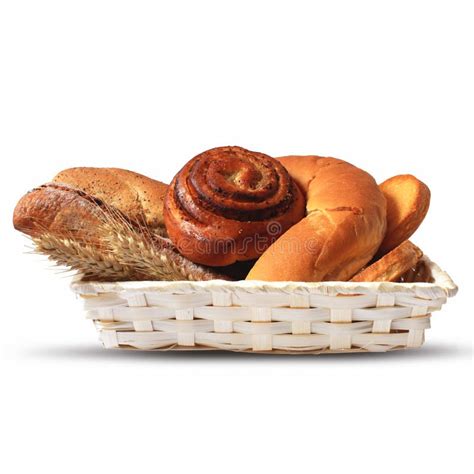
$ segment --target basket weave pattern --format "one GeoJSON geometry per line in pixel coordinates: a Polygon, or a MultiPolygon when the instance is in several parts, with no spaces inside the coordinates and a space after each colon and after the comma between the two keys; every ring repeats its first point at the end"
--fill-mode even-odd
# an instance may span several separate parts
{"type": "Polygon", "coordinates": [[[316,353],[370,351],[377,352],[422,346],[424,339],[424,331],[430,327],[431,312],[441,309],[448,296],[454,296],[457,289],[449,276],[427,259],[434,278],[434,283],[361,283],[339,282],[301,283],[236,282],[213,281],[209,282],[149,282],[95,283],[75,281],[72,287],[85,301],[86,317],[94,321],[103,345],[108,348],[132,348],[145,350],[174,349],[180,350],[211,349],[281,353],[316,353]]]}

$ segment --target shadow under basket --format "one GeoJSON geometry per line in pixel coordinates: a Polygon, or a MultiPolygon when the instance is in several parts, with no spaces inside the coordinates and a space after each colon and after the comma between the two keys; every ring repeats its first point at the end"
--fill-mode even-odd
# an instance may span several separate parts
{"type": "Polygon", "coordinates": [[[458,289],[451,278],[434,263],[424,256],[424,262],[431,272],[433,282],[395,283],[317,282],[313,283],[293,282],[216,281],[200,282],[181,281],[177,282],[151,281],[119,282],[86,282],[77,277],[72,284],[72,289],[84,302],[86,318],[93,320],[104,347],[147,350],[221,350],[283,354],[313,354],[349,352],[382,352],[391,350],[420,347],[424,341],[424,331],[430,327],[431,312],[441,309],[447,298],[455,295],[458,289]]]}

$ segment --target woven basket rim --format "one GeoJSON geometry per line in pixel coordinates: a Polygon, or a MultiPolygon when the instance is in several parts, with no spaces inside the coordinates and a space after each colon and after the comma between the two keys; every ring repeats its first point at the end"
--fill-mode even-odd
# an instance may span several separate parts
{"type": "Polygon", "coordinates": [[[357,282],[326,281],[322,282],[279,282],[257,281],[232,281],[216,280],[195,282],[191,281],[140,281],[106,282],[82,281],[81,275],[76,275],[71,284],[71,288],[77,295],[96,295],[100,293],[112,293],[136,291],[149,292],[157,292],[181,294],[203,291],[242,291],[252,293],[266,292],[303,293],[334,295],[347,294],[402,293],[424,298],[453,297],[457,292],[458,288],[449,275],[425,255],[423,258],[430,269],[434,280],[432,283],[357,282]]]}

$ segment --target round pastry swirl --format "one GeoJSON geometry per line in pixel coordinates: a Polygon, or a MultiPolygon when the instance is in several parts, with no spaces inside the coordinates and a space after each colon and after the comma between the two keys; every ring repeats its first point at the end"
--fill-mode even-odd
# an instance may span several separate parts
{"type": "Polygon", "coordinates": [[[284,167],[276,160],[264,154],[250,151],[240,147],[228,147],[211,149],[197,156],[187,163],[174,178],[166,195],[164,216],[167,230],[170,237],[182,254],[195,262],[215,266],[227,265],[239,260],[248,260],[256,258],[279,236],[304,216],[305,203],[301,192],[284,167]]]}

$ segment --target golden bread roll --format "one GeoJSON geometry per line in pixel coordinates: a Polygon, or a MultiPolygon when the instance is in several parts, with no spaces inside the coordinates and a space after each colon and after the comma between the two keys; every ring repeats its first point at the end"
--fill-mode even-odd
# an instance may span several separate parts
{"type": "Polygon", "coordinates": [[[409,241],[405,241],[397,247],[372,264],[355,275],[351,280],[357,282],[392,281],[397,281],[411,269],[415,267],[423,255],[422,251],[416,246],[409,241]]]}
{"type": "Polygon", "coordinates": [[[364,171],[340,159],[314,156],[289,156],[278,158],[301,188],[307,199],[307,216],[292,227],[269,247],[257,261],[246,278],[250,280],[281,281],[301,281],[348,280],[373,257],[385,234],[386,228],[386,207],[385,198],[372,177],[364,171]]]}
{"type": "Polygon", "coordinates": [[[195,262],[212,266],[226,266],[238,261],[244,261],[254,259],[264,252],[274,240],[304,216],[305,206],[303,195],[282,164],[269,156],[234,146],[215,148],[204,152],[189,161],[174,178],[169,187],[165,200],[165,222],[168,235],[183,255],[195,262]]]}
{"type": "Polygon", "coordinates": [[[403,242],[411,237],[426,216],[430,202],[430,190],[424,183],[411,175],[408,174],[404,175],[398,175],[388,179],[379,185],[387,201],[387,229],[386,234],[377,252],[377,256],[382,256],[399,245],[403,242]]]}
{"type": "Polygon", "coordinates": [[[53,182],[65,184],[81,190],[90,195],[119,210],[130,220],[139,223],[145,223],[150,230],[164,229],[163,210],[163,202],[168,185],[134,172],[117,168],[106,168],[78,167],[64,170],[59,173],[53,178],[53,182]]]}

